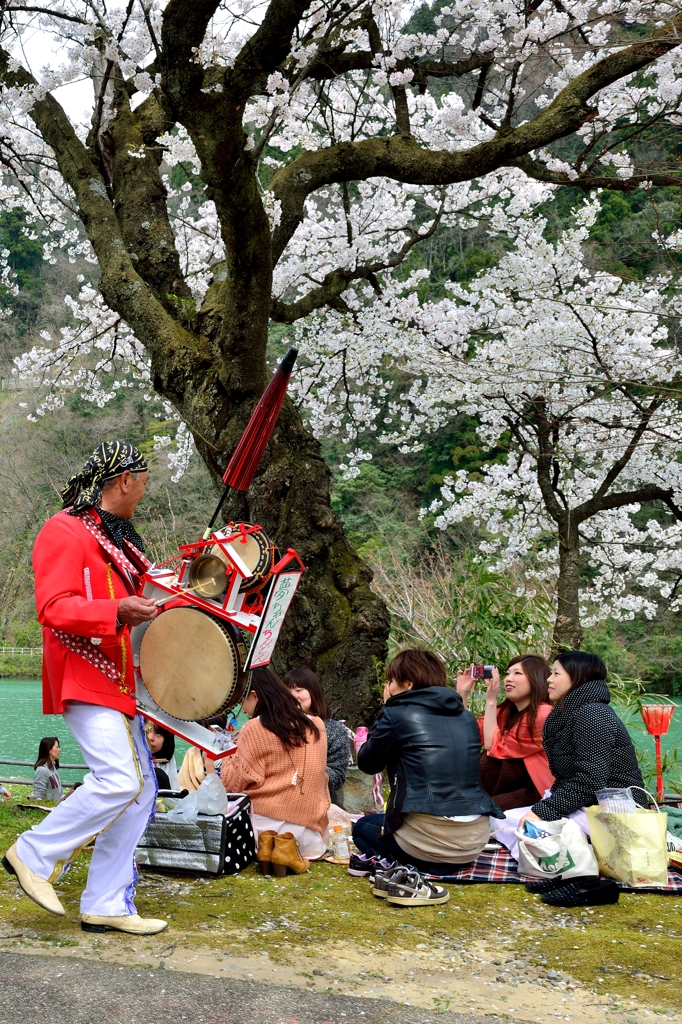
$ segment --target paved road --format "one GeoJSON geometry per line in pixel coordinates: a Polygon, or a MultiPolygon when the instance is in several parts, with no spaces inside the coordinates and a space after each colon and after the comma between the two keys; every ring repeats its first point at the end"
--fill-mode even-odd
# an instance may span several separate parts
{"type": "Polygon", "coordinates": [[[372,1000],[336,995],[329,995],[255,983],[219,979],[188,973],[122,968],[113,965],[68,958],[0,952],[0,1024],[182,1024],[183,1020],[190,1024],[492,1024],[494,1018],[481,1018],[447,1012],[437,1013],[399,1005],[387,1000],[372,1000]]]}

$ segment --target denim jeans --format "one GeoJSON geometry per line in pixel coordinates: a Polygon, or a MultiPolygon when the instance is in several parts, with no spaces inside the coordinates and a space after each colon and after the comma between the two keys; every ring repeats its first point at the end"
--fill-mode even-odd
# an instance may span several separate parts
{"type": "Polygon", "coordinates": [[[443,876],[453,874],[470,865],[468,864],[451,864],[440,862],[430,862],[412,857],[403,851],[392,834],[381,835],[385,815],[381,813],[362,816],[353,826],[352,834],[354,843],[362,853],[368,856],[374,855],[395,860],[400,864],[414,866],[419,872],[443,876]]]}

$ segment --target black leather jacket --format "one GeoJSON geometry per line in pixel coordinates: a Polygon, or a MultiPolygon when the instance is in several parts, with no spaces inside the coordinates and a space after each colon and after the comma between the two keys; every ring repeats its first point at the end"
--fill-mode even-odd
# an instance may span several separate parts
{"type": "Polygon", "coordinates": [[[414,812],[444,817],[475,814],[504,817],[503,813],[483,789],[480,776],[480,735],[476,719],[464,708],[461,698],[454,690],[444,687],[406,691],[390,698],[369,733],[367,741],[358,751],[358,766],[364,773],[373,774],[388,769],[390,793],[384,824],[384,833],[392,833],[400,827],[403,814],[414,812]]]}

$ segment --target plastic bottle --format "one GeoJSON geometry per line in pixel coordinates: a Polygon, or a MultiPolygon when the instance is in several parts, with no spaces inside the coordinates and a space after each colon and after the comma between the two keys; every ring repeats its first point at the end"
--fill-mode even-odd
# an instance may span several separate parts
{"type": "Polygon", "coordinates": [[[335,858],[339,860],[350,860],[350,850],[347,836],[344,833],[342,825],[337,825],[333,827],[332,840],[335,858]]]}

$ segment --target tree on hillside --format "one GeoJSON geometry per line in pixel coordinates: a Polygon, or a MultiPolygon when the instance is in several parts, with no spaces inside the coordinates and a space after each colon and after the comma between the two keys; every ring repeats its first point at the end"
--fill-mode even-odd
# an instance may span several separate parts
{"type": "MultiPolygon", "coordinates": [[[[523,225],[514,224],[515,246],[497,265],[467,285],[451,284],[447,299],[415,305],[413,294],[391,295],[381,318],[376,306],[368,323],[358,317],[354,349],[367,382],[374,375],[377,384],[363,388],[363,403],[384,426],[384,439],[412,445],[453,415],[475,415],[483,448],[506,448],[508,456],[471,475],[464,469],[445,480],[441,498],[430,506],[441,529],[471,518],[485,531],[479,549],[485,560],[497,560],[496,571],[526,565],[528,579],[555,580],[557,610],[553,641],[556,649],[579,647],[583,627],[610,616],[630,619],[637,611],[653,617],[662,598],[676,611],[682,606],[682,468],[680,459],[682,358],[677,337],[682,301],[676,277],[627,283],[617,276],[588,270],[583,246],[600,208],[597,200],[586,204],[555,244],[545,239],[545,218],[529,217],[523,225]],[[388,354],[411,382],[395,424],[383,395],[391,387],[383,368],[388,354]],[[376,360],[377,324],[382,323],[383,360],[376,360]]],[[[319,367],[328,366],[327,354],[340,348],[347,326],[336,314],[326,314],[315,335],[325,340],[319,367]]]]}
{"type": "MultiPolygon", "coordinates": [[[[0,69],[4,119],[0,156],[35,224],[48,233],[47,249],[58,243],[97,262],[99,298],[90,288],[72,300],[78,327],[33,352],[23,367],[56,382],[73,381],[99,401],[107,400],[100,372],[109,370],[117,385],[135,375],[175,409],[214,476],[219,475],[268,377],[266,354],[269,321],[291,324],[324,308],[350,318],[386,293],[386,281],[439,226],[475,216],[496,201],[519,214],[548,193],[534,182],[556,174],[594,185],[593,161],[600,162],[600,180],[669,183],[676,176],[633,167],[629,146],[639,133],[675,116],[681,100],[677,68],[682,17],[671,4],[587,0],[581,4],[518,0],[459,1],[425,10],[411,26],[412,5],[394,0],[286,0],[222,4],[217,0],[134,0],[110,10],[103,0],[68,0],[48,4],[3,3],[0,69]],[[55,35],[64,46],[64,65],[33,74],[23,63],[22,32],[28,26],[55,35]],[[70,122],[52,90],[84,76],[94,83],[93,117],[86,132],[70,122]],[[188,182],[171,188],[164,174],[164,158],[188,171],[188,182]],[[553,145],[562,138],[583,156],[576,170],[553,145]],[[200,173],[203,204],[189,201],[193,173],[200,173]]],[[[369,572],[350,547],[330,507],[328,470],[298,412],[288,403],[248,499],[227,511],[259,520],[280,542],[297,546],[309,570],[280,647],[280,660],[317,664],[337,707],[365,707],[375,678],[374,659],[383,657],[387,627],[385,610],[369,588],[369,572]]]]}

